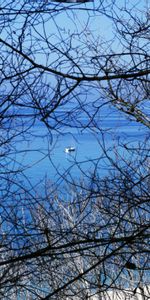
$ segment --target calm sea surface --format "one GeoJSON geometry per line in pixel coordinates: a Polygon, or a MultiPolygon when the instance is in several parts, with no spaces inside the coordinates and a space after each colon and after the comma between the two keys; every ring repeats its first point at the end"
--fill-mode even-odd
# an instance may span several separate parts
{"type": "Polygon", "coordinates": [[[107,164],[103,158],[103,152],[102,147],[105,146],[109,151],[109,155],[114,158],[118,151],[122,155],[127,157],[127,152],[120,145],[131,143],[136,146],[138,142],[142,142],[148,133],[144,126],[138,124],[138,123],[127,120],[116,114],[106,119],[104,119],[101,125],[104,134],[94,132],[94,133],[89,132],[86,130],[81,133],[74,129],[64,129],[63,134],[59,135],[54,133],[52,139],[49,139],[45,136],[46,130],[44,126],[35,126],[33,129],[33,138],[27,142],[22,142],[18,147],[19,151],[24,151],[19,154],[19,160],[23,166],[28,166],[23,173],[34,183],[41,181],[46,175],[46,178],[55,182],[59,178],[58,174],[66,177],[68,173],[72,177],[83,177],[90,173],[94,168],[99,158],[99,169],[102,175],[107,171],[107,164]],[[70,153],[65,153],[65,147],[69,146],[75,147],[75,151],[70,153]],[[118,148],[118,141],[120,146],[118,148]]]}

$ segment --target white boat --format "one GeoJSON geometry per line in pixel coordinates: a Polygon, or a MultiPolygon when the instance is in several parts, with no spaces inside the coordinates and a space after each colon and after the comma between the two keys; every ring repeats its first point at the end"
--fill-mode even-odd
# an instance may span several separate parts
{"type": "Polygon", "coordinates": [[[92,2],[95,0],[52,0],[52,2],[65,3],[83,3],[88,2],[92,2]]]}
{"type": "Polygon", "coordinates": [[[66,154],[67,153],[75,151],[75,147],[66,147],[65,150],[66,154]]]}

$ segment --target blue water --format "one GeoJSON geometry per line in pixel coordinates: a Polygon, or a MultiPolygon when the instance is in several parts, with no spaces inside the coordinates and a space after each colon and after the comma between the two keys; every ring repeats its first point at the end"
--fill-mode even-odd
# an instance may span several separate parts
{"type": "Polygon", "coordinates": [[[43,125],[36,125],[32,130],[32,138],[27,142],[23,142],[17,145],[19,151],[21,151],[18,157],[23,167],[25,167],[24,173],[27,178],[34,184],[42,181],[45,177],[52,182],[62,181],[62,177],[67,178],[77,178],[90,177],[97,163],[100,175],[104,175],[108,170],[108,162],[104,158],[104,154],[102,148],[104,146],[109,149],[108,153],[113,159],[117,155],[117,151],[124,157],[128,156],[130,153],[120,146],[124,144],[137,145],[137,143],[142,142],[148,133],[144,126],[140,125],[136,122],[132,122],[119,115],[109,115],[109,117],[105,118],[101,124],[102,132],[95,130],[94,127],[92,133],[87,130],[80,132],[75,129],[63,128],[61,134],[52,133],[52,138],[43,125]],[[70,153],[65,153],[65,147],[70,146],[75,147],[75,151],[70,153]]]}

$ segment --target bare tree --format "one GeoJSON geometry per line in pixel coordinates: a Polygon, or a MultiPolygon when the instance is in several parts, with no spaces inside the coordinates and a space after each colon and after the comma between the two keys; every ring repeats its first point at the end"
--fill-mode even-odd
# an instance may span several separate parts
{"type": "Polygon", "coordinates": [[[149,101],[149,81],[150,67],[149,44],[149,8],[146,0],[142,4],[135,1],[131,4],[126,1],[121,2],[113,0],[92,2],[88,1],[53,1],[7,1],[1,2],[0,18],[1,42],[0,117],[1,136],[0,141],[0,195],[1,199],[0,206],[1,215],[0,224],[0,294],[1,299],[17,299],[17,297],[29,299],[95,299],[107,299],[113,293],[123,293],[126,299],[137,292],[148,300],[149,294],[149,193],[150,189],[149,168],[149,133],[150,121],[148,105],[149,101]],[[42,186],[33,182],[26,174],[26,170],[49,156],[52,165],[51,151],[55,146],[54,134],[59,136],[73,130],[93,133],[101,153],[97,159],[91,159],[92,170],[85,170],[83,161],[79,162],[75,157],[73,165],[63,172],[57,170],[59,178],[54,182],[41,178],[42,186]],[[141,142],[132,143],[127,139],[120,139],[112,129],[103,129],[101,113],[105,110],[111,113],[110,107],[121,112],[132,124],[139,123],[144,134],[141,142]],[[29,144],[37,137],[36,125],[45,128],[40,134],[45,143],[37,149],[30,149],[29,144]],[[33,157],[37,150],[41,157],[31,163],[26,163],[26,154],[31,152],[33,157]],[[75,178],[71,171],[74,166],[80,170],[81,178],[75,178]],[[109,147],[105,141],[113,135],[117,137],[109,147]],[[102,167],[106,171],[101,174],[102,167]]]}

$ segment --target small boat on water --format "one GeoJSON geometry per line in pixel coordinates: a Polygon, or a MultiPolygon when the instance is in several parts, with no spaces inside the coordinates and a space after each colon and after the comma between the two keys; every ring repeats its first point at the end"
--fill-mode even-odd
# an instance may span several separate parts
{"type": "Polygon", "coordinates": [[[75,151],[75,147],[66,147],[65,150],[66,153],[74,152],[75,151]]]}
{"type": "Polygon", "coordinates": [[[92,2],[95,0],[52,0],[52,2],[65,3],[81,3],[92,2]]]}

